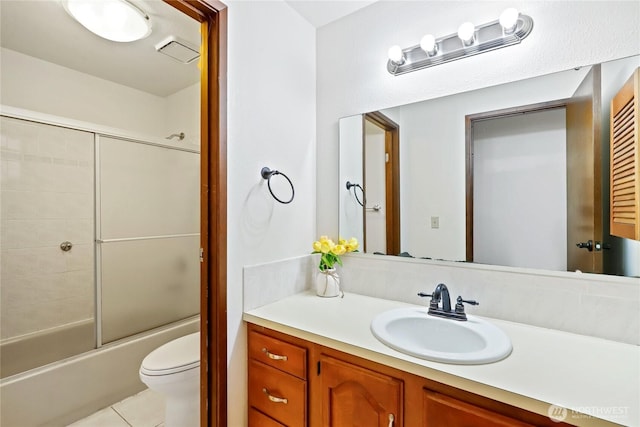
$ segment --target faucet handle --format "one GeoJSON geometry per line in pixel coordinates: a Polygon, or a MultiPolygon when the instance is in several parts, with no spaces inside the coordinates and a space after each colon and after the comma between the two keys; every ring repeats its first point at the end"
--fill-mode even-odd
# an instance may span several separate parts
{"type": "Polygon", "coordinates": [[[460,296],[457,297],[457,302],[455,308],[455,313],[463,315],[465,315],[466,319],[465,310],[463,303],[466,303],[472,305],[479,305],[478,301],[472,300],[465,300],[460,296]]]}
{"type": "Polygon", "coordinates": [[[465,300],[460,296],[458,296],[457,299],[457,303],[464,303],[472,305],[479,305],[479,302],[478,302],[474,300],[465,300]]]}
{"type": "Polygon", "coordinates": [[[422,292],[419,292],[417,295],[421,297],[427,297],[431,298],[431,301],[429,305],[430,309],[438,309],[439,298],[438,297],[435,293],[431,294],[422,292]]]}

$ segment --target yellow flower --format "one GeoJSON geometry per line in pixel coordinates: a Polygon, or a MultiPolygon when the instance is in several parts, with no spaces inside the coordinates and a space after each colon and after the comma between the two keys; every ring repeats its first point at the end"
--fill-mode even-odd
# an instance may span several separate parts
{"type": "Polygon", "coordinates": [[[335,245],[331,240],[325,239],[327,240],[322,240],[320,241],[321,245],[320,252],[324,253],[328,253],[331,252],[335,245]]]}
{"type": "Polygon", "coordinates": [[[334,268],[334,264],[343,265],[340,256],[348,252],[356,251],[358,247],[358,242],[356,238],[352,238],[349,240],[339,238],[337,246],[334,241],[327,236],[321,236],[318,241],[313,242],[314,253],[321,253],[319,268],[322,272],[328,269],[334,268]]]}
{"type": "Polygon", "coordinates": [[[344,245],[338,244],[339,245],[335,245],[331,252],[337,256],[342,255],[346,252],[346,249],[344,245]]]}
{"type": "Polygon", "coordinates": [[[347,253],[348,252],[352,252],[357,250],[359,246],[359,244],[356,238],[354,237],[344,244],[347,253]]]}

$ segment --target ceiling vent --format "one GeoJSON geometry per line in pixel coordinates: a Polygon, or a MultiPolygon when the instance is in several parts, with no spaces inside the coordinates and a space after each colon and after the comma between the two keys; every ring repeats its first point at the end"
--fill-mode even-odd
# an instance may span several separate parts
{"type": "Polygon", "coordinates": [[[174,36],[171,36],[155,46],[157,51],[170,57],[179,62],[186,64],[190,63],[198,59],[200,55],[198,49],[193,47],[187,42],[174,36]]]}

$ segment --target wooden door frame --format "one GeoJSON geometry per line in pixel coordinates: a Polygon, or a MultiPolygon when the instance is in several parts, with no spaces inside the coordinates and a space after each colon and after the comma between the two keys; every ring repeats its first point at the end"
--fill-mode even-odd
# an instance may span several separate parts
{"type": "Polygon", "coordinates": [[[474,214],[473,196],[474,190],[474,184],[473,180],[474,174],[474,126],[476,122],[525,114],[561,108],[566,108],[568,100],[566,99],[552,101],[502,109],[478,113],[465,116],[465,170],[466,226],[466,262],[473,262],[473,252],[474,244],[473,240],[474,214]]]}
{"type": "MultiPolygon", "coordinates": [[[[390,160],[385,165],[386,242],[386,250],[387,254],[398,255],[400,251],[400,170],[399,159],[400,155],[399,140],[399,125],[385,115],[378,111],[365,113],[363,119],[363,183],[366,169],[366,162],[364,157],[365,147],[365,121],[369,121],[385,131],[385,151],[389,154],[390,160]]],[[[366,244],[366,205],[363,210],[363,223],[364,225],[363,236],[366,244]]]]}
{"type": "Polygon", "coordinates": [[[200,400],[200,426],[227,426],[227,308],[226,304],[227,268],[227,220],[226,216],[227,192],[226,140],[227,48],[227,10],[224,4],[216,0],[163,0],[170,5],[201,23],[202,42],[200,63],[201,67],[201,156],[201,197],[200,201],[201,217],[201,240],[202,256],[201,261],[200,324],[200,357],[201,361],[200,400]]]}

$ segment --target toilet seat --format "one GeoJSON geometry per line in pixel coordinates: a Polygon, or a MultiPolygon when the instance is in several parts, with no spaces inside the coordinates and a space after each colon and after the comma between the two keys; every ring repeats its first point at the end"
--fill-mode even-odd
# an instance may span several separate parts
{"type": "Polygon", "coordinates": [[[150,376],[165,376],[199,368],[200,364],[200,334],[197,332],[178,338],[159,347],[147,355],[142,362],[140,370],[140,374],[150,376]]]}

